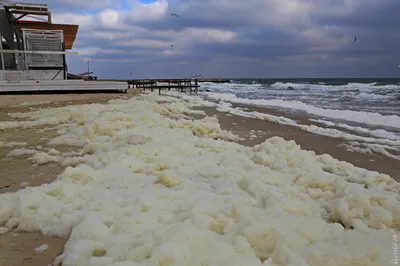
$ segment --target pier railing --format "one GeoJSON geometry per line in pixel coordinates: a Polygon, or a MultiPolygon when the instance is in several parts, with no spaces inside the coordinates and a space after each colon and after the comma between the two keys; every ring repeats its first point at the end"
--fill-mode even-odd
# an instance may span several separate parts
{"type": "Polygon", "coordinates": [[[197,93],[200,86],[197,79],[158,79],[156,80],[134,80],[129,82],[130,85],[134,85],[137,88],[143,89],[144,91],[147,89],[153,91],[158,89],[160,95],[162,90],[166,90],[171,91],[169,90],[174,89],[178,91],[185,92],[188,90],[191,92],[195,92],[197,93]]]}

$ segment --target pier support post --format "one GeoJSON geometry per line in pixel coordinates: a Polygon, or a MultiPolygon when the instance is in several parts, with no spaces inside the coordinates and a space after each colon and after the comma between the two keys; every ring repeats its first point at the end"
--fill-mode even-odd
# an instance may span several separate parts
{"type": "MultiPolygon", "coordinates": [[[[2,68],[2,70],[5,71],[4,61],[4,57],[3,52],[0,53],[2,68]]],[[[3,50],[2,35],[0,31],[0,50],[3,50]]]]}

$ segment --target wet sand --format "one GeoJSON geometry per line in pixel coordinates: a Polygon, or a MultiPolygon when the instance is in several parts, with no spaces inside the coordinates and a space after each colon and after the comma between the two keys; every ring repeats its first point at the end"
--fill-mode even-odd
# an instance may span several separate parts
{"type": "MultiPolygon", "coordinates": [[[[264,142],[267,137],[278,136],[288,140],[294,140],[302,149],[314,151],[317,154],[329,154],[335,158],[342,161],[346,161],[358,167],[387,174],[400,183],[400,161],[389,158],[383,155],[354,152],[347,151],[341,144],[348,143],[345,140],[323,136],[307,132],[293,126],[281,125],[252,118],[248,118],[219,112],[214,108],[199,108],[205,111],[209,116],[213,115],[217,116],[223,129],[230,130],[234,133],[245,139],[239,142],[244,145],[251,146],[264,142]],[[254,135],[254,138],[250,138],[250,135],[254,135]]],[[[281,111],[265,108],[255,108],[241,105],[242,108],[249,108],[249,111],[257,111],[277,116],[284,116],[290,118],[303,124],[310,124],[306,115],[297,115],[293,113],[284,113],[281,111]]]]}

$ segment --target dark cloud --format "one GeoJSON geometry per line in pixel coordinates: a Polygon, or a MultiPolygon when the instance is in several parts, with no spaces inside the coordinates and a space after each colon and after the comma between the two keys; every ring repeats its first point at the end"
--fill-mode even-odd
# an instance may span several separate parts
{"type": "Polygon", "coordinates": [[[188,0],[153,3],[149,6],[140,5],[137,1],[130,1],[131,9],[123,12],[118,1],[85,2],[76,0],[65,1],[55,0],[48,2],[55,16],[61,16],[64,23],[79,23],[80,27],[74,49],[80,50],[80,57],[68,57],[69,69],[74,72],[86,71],[85,59],[93,60],[93,68],[98,76],[110,78],[126,78],[131,71],[134,77],[180,77],[194,75],[202,72],[203,76],[250,77],[362,77],[400,76],[398,65],[400,38],[397,27],[400,23],[400,2],[396,0],[366,1],[352,0],[343,1],[315,0],[264,0],[238,1],[206,0],[202,1],[188,0]],[[359,41],[355,44],[351,44],[355,34],[359,41]],[[320,52],[328,50],[328,56],[322,56],[320,52]],[[169,15],[176,12],[180,18],[169,15]]]}

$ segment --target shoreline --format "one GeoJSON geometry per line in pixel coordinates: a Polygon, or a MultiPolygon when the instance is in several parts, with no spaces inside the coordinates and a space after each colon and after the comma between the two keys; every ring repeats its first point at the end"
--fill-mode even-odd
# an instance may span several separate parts
{"type": "MultiPolygon", "coordinates": [[[[314,150],[316,154],[327,153],[340,160],[347,161],[359,167],[388,174],[394,179],[399,181],[399,176],[392,174],[400,173],[400,166],[390,166],[393,162],[383,155],[354,154],[336,146],[343,140],[318,135],[303,131],[292,126],[282,125],[265,121],[228,114],[217,111],[215,107],[193,107],[194,110],[203,110],[207,116],[217,116],[222,130],[230,130],[235,134],[246,139],[236,141],[240,144],[250,147],[264,142],[267,137],[279,136],[287,140],[293,140],[305,150],[314,150]]],[[[47,237],[38,232],[34,233],[22,232],[12,230],[0,237],[0,248],[5,252],[0,259],[0,265],[21,266],[38,266],[52,264],[55,258],[62,253],[67,238],[47,237]],[[37,253],[33,250],[44,244],[49,244],[49,249],[42,253],[37,253]]],[[[33,166],[32,160],[27,159],[32,155],[24,155],[20,157],[13,157],[11,161],[7,160],[3,159],[9,151],[20,148],[19,146],[9,147],[0,147],[0,155],[3,160],[0,161],[0,166],[3,170],[3,175],[0,179],[0,187],[12,183],[14,183],[4,189],[0,190],[0,194],[7,192],[14,192],[29,185],[37,186],[51,182],[66,168],[56,161],[41,165],[33,166]]],[[[20,120],[6,116],[10,112],[27,112],[45,107],[58,107],[70,105],[78,105],[94,103],[102,104],[112,99],[126,99],[136,96],[131,94],[111,95],[103,94],[95,95],[90,94],[77,96],[65,95],[39,95],[34,97],[28,96],[10,95],[13,99],[7,98],[6,102],[0,95],[0,121],[20,120]],[[16,107],[11,106],[26,102],[32,99],[31,103],[16,107]],[[53,103],[38,104],[49,100],[53,103]]],[[[66,152],[72,152],[80,147],[70,146],[48,145],[47,141],[57,135],[55,130],[43,131],[38,135],[38,129],[53,128],[53,124],[42,126],[22,129],[18,127],[4,130],[1,141],[10,142],[27,142],[24,148],[42,146],[42,150],[54,148],[62,154],[66,152]]],[[[299,116],[299,120],[307,118],[299,116]]],[[[277,114],[271,110],[271,114],[277,114]]]]}
{"type": "MultiPolygon", "coordinates": [[[[222,128],[226,130],[230,130],[234,133],[247,139],[240,141],[238,143],[248,146],[253,146],[264,142],[266,138],[277,136],[284,138],[286,140],[293,140],[305,150],[314,151],[317,155],[328,154],[340,161],[346,161],[358,167],[390,175],[394,179],[400,183],[400,163],[399,161],[380,154],[372,154],[356,152],[351,152],[341,145],[347,142],[346,140],[316,134],[304,131],[294,126],[277,124],[267,121],[262,121],[255,118],[249,118],[225,113],[217,111],[215,107],[199,108],[199,110],[203,110],[210,116],[217,116],[222,128]],[[251,130],[255,131],[255,138],[250,140],[251,130]]],[[[283,114],[281,112],[260,107],[254,109],[265,113],[278,116],[283,114]]],[[[307,122],[307,117],[299,115],[298,116],[292,115],[285,116],[295,120],[307,122]]],[[[253,109],[253,108],[246,106],[245,108],[253,109]]],[[[244,105],[239,106],[244,107],[244,105]]]]}

